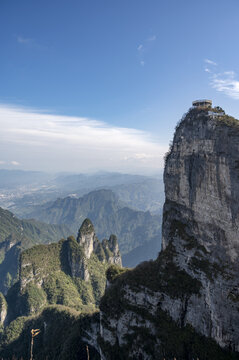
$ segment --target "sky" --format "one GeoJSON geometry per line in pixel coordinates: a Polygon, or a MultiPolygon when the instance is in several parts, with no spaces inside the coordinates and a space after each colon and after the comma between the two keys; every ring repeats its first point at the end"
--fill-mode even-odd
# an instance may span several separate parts
{"type": "Polygon", "coordinates": [[[189,108],[193,100],[203,98],[213,99],[213,105],[219,105],[229,114],[239,118],[239,0],[233,0],[163,0],[20,0],[0,0],[0,168],[31,170],[81,172],[114,171],[152,175],[162,172],[164,155],[173,136],[176,123],[189,108]]]}

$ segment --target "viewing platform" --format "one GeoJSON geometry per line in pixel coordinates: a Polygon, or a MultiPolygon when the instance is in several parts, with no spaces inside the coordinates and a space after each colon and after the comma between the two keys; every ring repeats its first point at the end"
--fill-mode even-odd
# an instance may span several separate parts
{"type": "Polygon", "coordinates": [[[196,100],[192,102],[192,106],[195,107],[208,108],[212,107],[212,100],[204,99],[200,99],[202,100],[196,100]]]}

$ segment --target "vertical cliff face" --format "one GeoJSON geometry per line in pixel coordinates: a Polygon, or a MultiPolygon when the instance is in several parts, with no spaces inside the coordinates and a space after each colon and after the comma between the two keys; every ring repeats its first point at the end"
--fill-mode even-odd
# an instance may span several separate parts
{"type": "Polygon", "coordinates": [[[105,359],[110,359],[114,353],[134,358],[154,359],[161,356],[182,359],[198,358],[203,359],[238,359],[239,343],[239,280],[238,276],[239,264],[239,146],[239,122],[225,114],[218,108],[211,109],[193,108],[187,113],[177,127],[171,148],[166,158],[164,177],[166,197],[163,214],[163,249],[156,261],[144,263],[131,271],[115,276],[101,303],[101,330],[100,345],[105,359]]]}
{"type": "Polygon", "coordinates": [[[7,303],[5,298],[1,292],[0,294],[0,327],[4,325],[6,321],[7,313],[7,303]]]}
{"type": "Polygon", "coordinates": [[[86,257],[89,259],[94,249],[96,241],[97,241],[95,233],[94,227],[91,221],[87,218],[88,219],[85,219],[80,228],[78,234],[77,241],[81,247],[83,247],[86,257]]]}
{"type": "Polygon", "coordinates": [[[201,296],[189,305],[186,315],[186,320],[202,333],[207,336],[213,337],[221,346],[230,346],[238,351],[239,329],[238,325],[239,317],[238,309],[239,291],[238,265],[239,252],[239,122],[224,115],[219,115],[211,111],[192,109],[178,127],[176,132],[171,150],[167,157],[164,175],[166,202],[164,206],[163,227],[163,250],[167,247],[170,242],[174,245],[177,255],[176,260],[180,267],[201,281],[202,285],[201,296]],[[198,315],[193,313],[195,306],[199,311],[198,315]]]}
{"type": "Polygon", "coordinates": [[[180,218],[196,222],[198,229],[193,228],[194,234],[198,234],[198,240],[204,240],[202,244],[213,251],[214,247],[224,249],[220,254],[224,260],[228,260],[233,263],[238,259],[239,247],[238,235],[239,215],[239,159],[238,155],[239,145],[239,127],[236,121],[229,121],[226,116],[213,116],[202,110],[192,109],[178,127],[174,137],[173,146],[167,158],[164,175],[166,202],[164,208],[163,249],[169,243],[170,239],[169,233],[170,227],[168,223],[172,221],[172,216],[167,216],[169,210],[180,213],[180,218]],[[207,228],[210,223],[210,229],[207,228]]]}
{"type": "Polygon", "coordinates": [[[107,261],[111,264],[115,264],[121,266],[122,266],[122,261],[119,249],[117,238],[116,236],[112,234],[109,239],[109,240],[104,239],[102,243],[103,248],[106,255],[107,261]]]}

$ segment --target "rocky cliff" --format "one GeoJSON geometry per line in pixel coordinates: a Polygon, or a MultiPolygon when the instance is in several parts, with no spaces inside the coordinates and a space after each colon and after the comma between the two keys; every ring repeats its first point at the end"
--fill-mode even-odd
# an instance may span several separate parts
{"type": "Polygon", "coordinates": [[[112,234],[108,240],[104,240],[101,244],[95,234],[93,225],[89,219],[85,219],[79,231],[79,235],[77,240],[72,236],[65,240],[63,239],[57,243],[46,245],[39,245],[27,250],[23,251],[20,257],[19,276],[19,281],[9,291],[6,298],[9,306],[8,317],[9,321],[20,315],[25,315],[36,314],[49,304],[58,304],[65,305],[80,311],[91,311],[95,309],[99,303],[100,299],[104,292],[106,283],[106,277],[105,273],[109,265],[115,262],[121,265],[121,259],[118,247],[117,238],[112,234]],[[112,245],[112,236],[116,240],[112,245]]]}
{"type": "Polygon", "coordinates": [[[132,271],[116,274],[108,274],[111,284],[108,288],[101,302],[101,334],[98,340],[102,353],[102,359],[122,358],[137,359],[155,359],[161,357],[183,359],[239,359],[239,279],[238,275],[239,245],[238,237],[239,215],[239,122],[228,116],[219,108],[208,109],[192,108],[177,126],[171,148],[166,157],[164,177],[166,198],[163,214],[163,250],[155,262],[145,262],[132,271]]]}
{"type": "Polygon", "coordinates": [[[32,220],[19,220],[14,214],[7,210],[0,208],[0,291],[6,294],[8,289],[17,281],[18,275],[18,264],[20,253],[23,250],[40,243],[45,244],[58,241],[61,238],[67,236],[67,234],[71,233],[69,229],[66,225],[52,225],[32,220]]]}

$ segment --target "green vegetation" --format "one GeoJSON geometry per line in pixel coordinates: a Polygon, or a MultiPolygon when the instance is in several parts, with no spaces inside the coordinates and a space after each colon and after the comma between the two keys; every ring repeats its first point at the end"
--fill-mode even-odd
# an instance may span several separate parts
{"type": "MultiPolygon", "coordinates": [[[[16,359],[24,358],[29,359],[30,331],[32,328],[41,330],[40,334],[35,338],[34,347],[34,359],[39,360],[51,359],[52,360],[79,360],[77,359],[87,360],[86,345],[81,339],[83,335],[87,337],[85,331],[89,330],[92,322],[97,324],[99,316],[97,312],[90,314],[82,314],[68,307],[58,305],[45,308],[38,316],[26,317],[19,317],[8,326],[2,335],[1,340],[0,355],[4,360],[10,358],[15,354],[16,359]]],[[[96,360],[100,359],[99,355],[92,347],[88,345],[91,360],[96,360]]]]}
{"type": "Polygon", "coordinates": [[[11,322],[9,326],[7,326],[4,332],[1,337],[1,347],[5,347],[3,346],[13,343],[17,338],[18,340],[19,336],[23,330],[25,323],[28,319],[27,317],[18,317],[17,319],[11,322]]]}
{"type": "Polygon", "coordinates": [[[51,225],[43,223],[33,220],[20,220],[7,210],[0,208],[0,215],[1,219],[0,228],[0,243],[6,240],[9,235],[14,235],[16,240],[23,242],[22,246],[25,248],[33,245],[37,243],[45,243],[54,242],[65,236],[69,234],[70,231],[68,227],[63,225],[51,225]]]}
{"type": "Polygon", "coordinates": [[[109,267],[106,272],[106,276],[108,281],[111,283],[113,283],[118,277],[118,276],[122,274],[128,270],[130,269],[120,267],[120,266],[114,264],[110,266],[109,267]]]}
{"type": "MultiPolygon", "coordinates": [[[[86,345],[81,339],[82,334],[96,317],[97,321],[96,325],[99,326],[98,314],[96,310],[105,290],[106,282],[106,271],[109,265],[105,251],[107,247],[110,257],[114,254],[108,249],[117,246],[117,239],[113,236],[108,240],[104,240],[104,247],[96,237],[92,238],[94,248],[98,251],[92,253],[89,259],[85,256],[84,248],[71,236],[56,243],[45,245],[37,245],[22,252],[20,259],[20,280],[9,289],[7,296],[8,310],[8,326],[1,334],[0,330],[1,342],[0,357],[12,357],[14,353],[19,357],[28,358],[30,328],[40,328],[41,332],[34,345],[36,354],[34,358],[46,360],[46,356],[52,359],[86,359],[86,345]],[[83,264],[88,275],[86,281],[81,272],[83,264]],[[103,257],[103,261],[98,260],[100,252],[103,257]]],[[[91,359],[98,359],[98,353],[90,347],[91,359]]],[[[4,297],[0,295],[0,303],[6,304],[4,297]]],[[[85,332],[84,337],[89,336],[85,332]]]]}
{"type": "Polygon", "coordinates": [[[163,252],[155,262],[149,262],[139,265],[136,269],[128,271],[120,275],[115,267],[110,267],[108,271],[108,275],[113,277],[113,283],[107,290],[101,302],[100,307],[103,312],[102,322],[107,329],[107,318],[119,318],[125,311],[134,312],[139,319],[139,326],[130,326],[127,334],[125,338],[126,343],[120,347],[117,341],[113,347],[109,342],[105,342],[100,336],[98,340],[101,347],[107,360],[114,359],[136,359],[128,355],[134,350],[137,355],[138,343],[142,344],[143,351],[153,359],[160,358],[183,360],[197,358],[201,360],[209,360],[213,359],[228,360],[239,359],[239,355],[222,349],[218,346],[214,340],[205,337],[197,333],[190,325],[176,324],[169,315],[158,307],[157,315],[152,315],[149,309],[129,304],[124,297],[124,286],[134,287],[135,293],[139,292],[146,286],[148,290],[161,291],[168,294],[172,297],[178,298],[179,297],[185,302],[192,292],[199,294],[200,288],[200,282],[192,278],[172,265],[171,261],[174,255],[174,249],[171,243],[169,249],[163,252]],[[150,327],[146,327],[143,323],[147,320],[151,322],[156,329],[156,333],[152,332],[150,327]],[[159,272],[161,269],[161,276],[159,272]]]}
{"type": "Polygon", "coordinates": [[[78,238],[81,237],[82,234],[86,235],[87,234],[91,234],[93,232],[94,234],[94,227],[90,219],[86,218],[83,222],[79,230],[78,237],[78,238]]]}
{"type": "Polygon", "coordinates": [[[54,242],[66,235],[71,231],[65,225],[51,225],[38,222],[34,220],[19,220],[10,212],[1,208],[0,209],[0,216],[1,220],[0,225],[0,291],[6,293],[9,288],[18,280],[18,265],[20,253],[23,249],[26,249],[38,243],[45,243],[54,242]]]}
{"type": "Polygon", "coordinates": [[[234,127],[239,128],[239,121],[233,117],[225,114],[221,116],[219,116],[216,118],[218,126],[220,124],[224,124],[230,127],[234,127]]]}
{"type": "Polygon", "coordinates": [[[98,259],[95,254],[92,254],[90,259],[88,263],[90,275],[90,280],[94,297],[96,304],[99,305],[100,300],[104,293],[106,284],[106,270],[110,264],[106,263],[101,263],[98,259]]]}
{"type": "MultiPolygon", "coordinates": [[[[40,312],[42,309],[50,304],[59,304],[76,309],[78,311],[94,311],[99,304],[100,300],[104,293],[106,284],[106,271],[109,265],[104,248],[97,238],[92,239],[96,248],[96,253],[92,253],[90,259],[86,258],[83,248],[72,235],[66,240],[61,240],[57,243],[45,245],[37,245],[22,252],[20,259],[20,281],[10,289],[7,295],[7,301],[9,305],[9,320],[15,319],[18,315],[32,315],[40,312]],[[103,250],[102,251],[103,262],[99,260],[99,249],[103,250]]],[[[109,255],[113,256],[113,254],[108,248],[112,245],[116,245],[116,238],[112,237],[110,241],[105,240],[105,247],[109,250],[109,255]]],[[[85,226],[87,222],[82,225],[85,226]]]]}
{"type": "Polygon", "coordinates": [[[63,239],[57,243],[46,245],[38,245],[26,250],[22,252],[20,260],[20,274],[21,278],[26,278],[30,276],[34,277],[34,281],[36,282],[41,279],[44,275],[48,274],[53,271],[61,270],[61,260],[60,256],[61,248],[63,243],[63,239]]]}
{"type": "Polygon", "coordinates": [[[82,300],[76,286],[72,280],[70,276],[61,271],[57,271],[59,272],[54,272],[49,274],[49,275],[46,279],[43,284],[43,289],[47,295],[47,299],[49,304],[60,304],[80,310],[82,309],[82,300]]]}
{"type": "Polygon", "coordinates": [[[146,288],[150,291],[154,292],[161,291],[169,295],[170,297],[184,299],[189,298],[192,294],[196,294],[200,295],[200,291],[201,285],[200,281],[195,278],[193,278],[187,273],[176,265],[173,260],[175,255],[175,249],[171,242],[165,251],[159,254],[158,260],[152,261],[144,262],[137,266],[135,269],[117,273],[117,268],[113,267],[110,267],[106,276],[113,277],[113,282],[111,286],[107,288],[100,304],[100,308],[103,311],[112,315],[118,314],[125,306],[123,297],[124,291],[124,285],[128,285],[133,290],[138,291],[142,288],[146,288]]]}
{"type": "Polygon", "coordinates": [[[46,295],[42,288],[37,286],[33,282],[29,283],[28,283],[23,292],[21,295],[21,309],[23,314],[32,314],[41,311],[41,309],[45,306],[47,302],[46,299],[46,295]]]}
{"type": "Polygon", "coordinates": [[[67,238],[67,246],[70,252],[71,260],[73,262],[77,262],[81,260],[79,259],[85,258],[85,256],[84,249],[80,246],[79,245],[75,238],[72,236],[67,238]]]}

